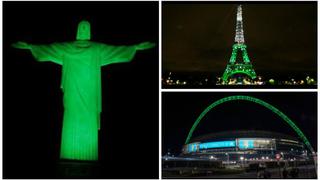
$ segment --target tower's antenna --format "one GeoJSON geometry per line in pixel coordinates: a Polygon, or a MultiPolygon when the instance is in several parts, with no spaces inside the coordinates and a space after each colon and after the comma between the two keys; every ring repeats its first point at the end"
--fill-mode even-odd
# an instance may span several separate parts
{"type": "Polygon", "coordinates": [[[243,44],[244,42],[244,35],[243,24],[242,11],[242,7],[243,6],[239,5],[237,7],[237,12],[236,27],[235,42],[239,44],[243,44]]]}

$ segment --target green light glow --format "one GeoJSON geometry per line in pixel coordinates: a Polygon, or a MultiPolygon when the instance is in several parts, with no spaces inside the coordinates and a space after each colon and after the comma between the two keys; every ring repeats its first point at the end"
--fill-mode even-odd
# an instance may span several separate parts
{"type": "Polygon", "coordinates": [[[79,160],[98,160],[98,131],[100,127],[101,99],[101,66],[116,63],[128,62],[132,60],[137,50],[142,50],[151,48],[155,46],[153,43],[146,42],[130,46],[114,46],[88,41],[90,38],[90,23],[86,21],[81,21],[78,26],[77,41],[61,43],[55,43],[47,45],[34,45],[23,42],[13,43],[13,47],[21,49],[29,49],[36,60],[42,62],[48,61],[62,65],[62,73],[61,88],[63,92],[63,102],[64,110],[61,147],[60,156],[61,159],[79,160]]]}
{"type": "Polygon", "coordinates": [[[80,22],[78,26],[77,35],[76,39],[79,40],[90,40],[91,38],[91,32],[90,23],[87,21],[84,20],[80,22]]]}
{"type": "Polygon", "coordinates": [[[231,57],[226,69],[225,70],[223,75],[222,78],[224,82],[227,82],[230,77],[235,74],[244,74],[248,75],[251,79],[255,79],[256,78],[256,74],[251,63],[247,53],[246,46],[245,44],[238,44],[238,43],[233,45],[233,48],[231,57]],[[237,59],[238,51],[241,51],[243,60],[244,63],[240,62],[237,63],[237,59]]]}
{"type": "Polygon", "coordinates": [[[113,63],[128,62],[132,59],[136,51],[134,46],[130,47],[123,46],[117,47],[113,46],[109,46],[102,44],[90,42],[84,47],[80,46],[75,42],[69,43],[56,43],[49,45],[31,45],[31,51],[36,60],[41,61],[45,61],[49,60],[62,65],[62,75],[61,88],[64,93],[63,100],[64,110],[62,134],[61,150],[60,157],[63,159],[90,160],[98,160],[98,131],[100,124],[101,100],[101,66],[113,63]]]}
{"type": "Polygon", "coordinates": [[[240,95],[238,96],[231,96],[220,99],[214,102],[207,107],[200,115],[195,122],[190,130],[186,140],[184,144],[188,144],[191,138],[193,133],[200,122],[209,111],[217,106],[226,102],[240,100],[249,101],[263,106],[270,110],[274,113],[276,114],[290,126],[298,135],[309,149],[311,152],[315,152],[314,151],[310,143],[306,137],[303,133],[290,118],[283,113],[279,110],[270,104],[262,100],[253,97],[240,95]]]}

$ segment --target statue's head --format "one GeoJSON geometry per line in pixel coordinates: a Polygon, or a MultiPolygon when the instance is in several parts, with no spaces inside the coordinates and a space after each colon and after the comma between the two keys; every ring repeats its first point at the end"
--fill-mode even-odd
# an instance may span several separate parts
{"type": "Polygon", "coordinates": [[[91,39],[91,35],[90,24],[88,21],[84,20],[82,20],[78,25],[77,35],[76,40],[89,40],[91,39]]]}

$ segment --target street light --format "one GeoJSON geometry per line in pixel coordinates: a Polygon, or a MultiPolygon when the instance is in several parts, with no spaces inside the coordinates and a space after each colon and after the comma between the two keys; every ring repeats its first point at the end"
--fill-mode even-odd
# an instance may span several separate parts
{"type": "Polygon", "coordinates": [[[284,157],[284,153],[283,152],[279,153],[281,154],[283,161],[285,158],[284,157]]]}
{"type": "Polygon", "coordinates": [[[229,164],[229,154],[227,153],[224,154],[227,156],[227,164],[229,164]]]}
{"type": "Polygon", "coordinates": [[[242,166],[243,167],[244,166],[243,163],[244,157],[242,155],[240,158],[242,166]]]}

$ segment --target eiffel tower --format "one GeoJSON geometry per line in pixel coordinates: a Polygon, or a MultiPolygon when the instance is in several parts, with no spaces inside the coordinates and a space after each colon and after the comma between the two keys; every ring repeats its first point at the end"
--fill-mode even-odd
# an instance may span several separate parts
{"type": "Polygon", "coordinates": [[[256,78],[256,74],[248,56],[244,39],[243,21],[242,14],[242,9],[241,5],[237,5],[237,12],[235,40],[235,44],[233,45],[232,54],[228,64],[223,74],[222,79],[222,84],[228,84],[231,77],[237,74],[244,74],[248,76],[251,80],[256,78]],[[240,57],[239,51],[243,54],[240,57]]]}

